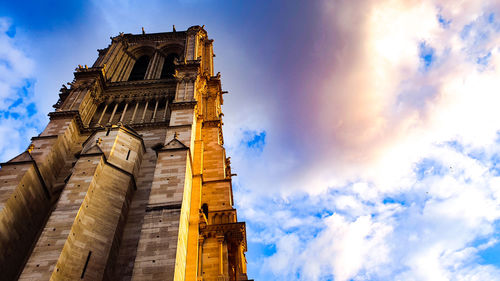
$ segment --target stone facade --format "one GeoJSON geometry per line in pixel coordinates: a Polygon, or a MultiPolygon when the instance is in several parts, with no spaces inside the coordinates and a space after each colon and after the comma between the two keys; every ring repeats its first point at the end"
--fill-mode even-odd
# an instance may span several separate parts
{"type": "Polygon", "coordinates": [[[135,35],[122,33],[114,38],[108,47],[99,51],[98,58],[92,67],[80,66],[76,69],[74,81],[63,87],[48,125],[40,135],[34,138],[26,151],[1,166],[0,173],[0,270],[3,280],[180,280],[205,281],[246,280],[246,241],[245,224],[238,221],[233,204],[230,163],[223,146],[222,119],[223,93],[219,74],[214,75],[212,42],[203,27],[194,26],[185,31],[135,35]]]}

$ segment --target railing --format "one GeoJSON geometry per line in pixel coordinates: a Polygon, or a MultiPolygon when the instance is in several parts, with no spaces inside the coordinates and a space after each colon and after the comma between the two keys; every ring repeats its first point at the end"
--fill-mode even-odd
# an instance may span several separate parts
{"type": "Polygon", "coordinates": [[[120,123],[132,125],[137,125],[155,123],[166,123],[170,117],[169,100],[168,98],[157,97],[159,98],[154,98],[142,100],[133,100],[113,101],[101,104],[96,111],[89,126],[90,127],[96,127],[108,125],[114,125],[120,123]]]}

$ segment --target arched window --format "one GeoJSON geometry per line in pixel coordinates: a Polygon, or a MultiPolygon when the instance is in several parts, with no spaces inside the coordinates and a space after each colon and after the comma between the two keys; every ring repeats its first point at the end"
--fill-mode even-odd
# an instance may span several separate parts
{"type": "Polygon", "coordinates": [[[174,62],[176,58],[177,59],[180,57],[175,53],[170,53],[165,59],[162,70],[160,79],[164,79],[173,78],[173,76],[175,72],[175,66],[174,62]]]}
{"type": "Polygon", "coordinates": [[[203,213],[204,213],[206,218],[208,219],[208,205],[205,203],[204,203],[201,208],[203,213]]]}
{"type": "Polygon", "coordinates": [[[145,77],[145,75],[149,64],[150,58],[149,56],[145,55],[143,55],[136,61],[129,77],[128,81],[143,80],[145,77]]]}

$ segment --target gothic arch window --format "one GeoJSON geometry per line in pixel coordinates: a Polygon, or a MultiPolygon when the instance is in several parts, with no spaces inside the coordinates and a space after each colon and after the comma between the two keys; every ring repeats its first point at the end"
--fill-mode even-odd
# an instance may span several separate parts
{"type": "Polygon", "coordinates": [[[173,78],[173,76],[175,72],[175,65],[174,61],[177,59],[179,59],[179,56],[175,53],[171,53],[165,58],[162,70],[160,79],[164,79],[173,78]]]}
{"type": "Polygon", "coordinates": [[[203,213],[204,213],[205,216],[208,220],[208,210],[209,212],[208,205],[205,203],[204,203],[201,208],[203,213]]]}
{"type": "Polygon", "coordinates": [[[149,64],[150,58],[148,55],[143,55],[136,61],[129,77],[128,81],[144,80],[146,72],[149,64]]]}

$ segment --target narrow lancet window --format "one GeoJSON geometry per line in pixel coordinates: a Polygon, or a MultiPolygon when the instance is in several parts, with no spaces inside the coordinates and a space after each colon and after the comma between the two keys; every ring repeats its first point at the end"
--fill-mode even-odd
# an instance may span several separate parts
{"type": "Polygon", "coordinates": [[[143,80],[145,77],[148,66],[149,65],[150,57],[146,55],[145,55],[143,56],[142,56],[136,61],[129,77],[129,81],[143,80]]]}
{"type": "Polygon", "coordinates": [[[170,53],[165,59],[162,70],[160,79],[165,79],[172,78],[174,77],[175,69],[175,65],[174,61],[180,57],[176,54],[174,53],[170,53]]]}
{"type": "Polygon", "coordinates": [[[202,211],[207,219],[208,219],[208,212],[209,210],[208,211],[208,206],[205,202],[202,206],[202,211]]]}

